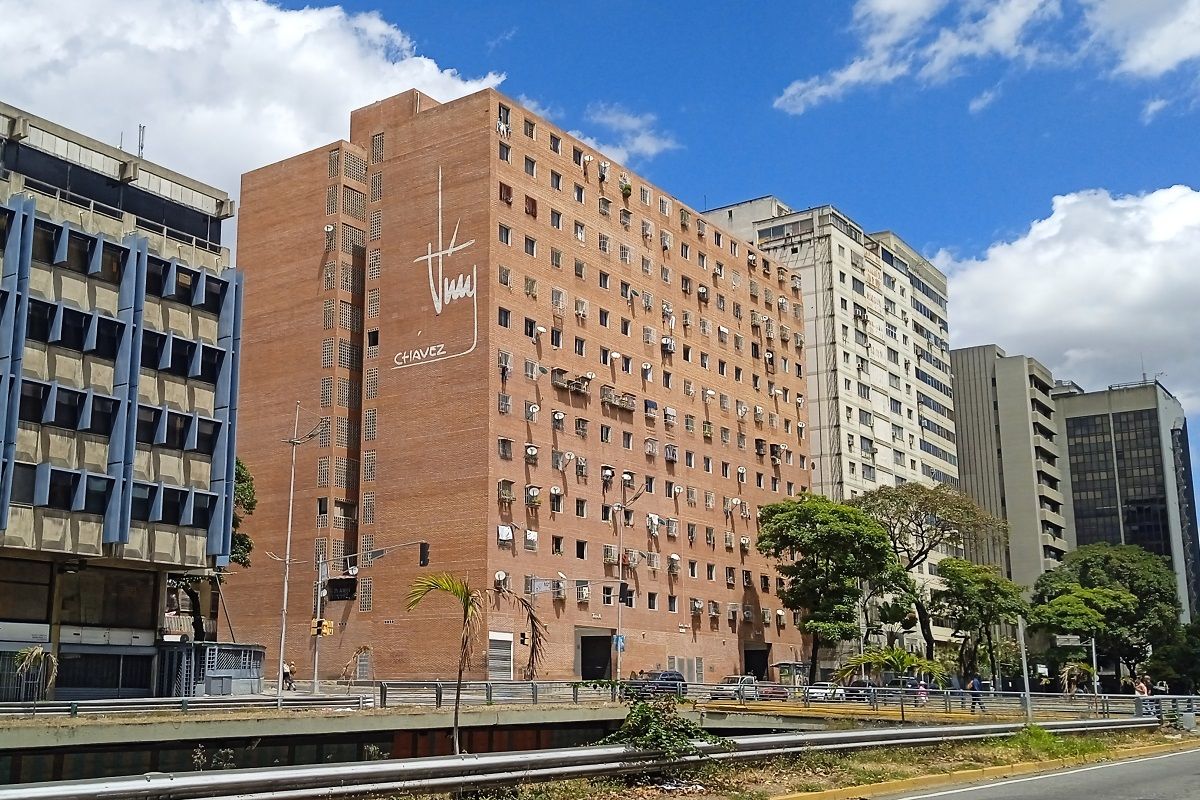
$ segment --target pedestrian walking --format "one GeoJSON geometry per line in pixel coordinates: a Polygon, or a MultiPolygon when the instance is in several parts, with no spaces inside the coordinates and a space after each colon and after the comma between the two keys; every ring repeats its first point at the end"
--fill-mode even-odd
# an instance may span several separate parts
{"type": "Polygon", "coordinates": [[[295,680],[295,671],[296,669],[294,661],[287,661],[284,666],[284,681],[285,689],[295,691],[296,687],[295,680]]]}
{"type": "Polygon", "coordinates": [[[925,681],[920,681],[918,685],[916,702],[918,707],[925,707],[928,703],[929,694],[928,687],[925,681]]]}
{"type": "Polygon", "coordinates": [[[982,683],[978,673],[969,680],[968,687],[971,697],[971,704],[970,711],[974,713],[977,705],[981,713],[987,713],[983,702],[982,695],[982,683]]]}

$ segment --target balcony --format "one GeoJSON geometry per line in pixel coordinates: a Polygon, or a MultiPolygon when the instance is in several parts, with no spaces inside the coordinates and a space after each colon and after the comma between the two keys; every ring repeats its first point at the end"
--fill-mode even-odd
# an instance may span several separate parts
{"type": "Polygon", "coordinates": [[[1059,489],[1050,487],[1049,485],[1040,482],[1037,488],[1039,495],[1061,506],[1065,502],[1063,494],[1059,489]]]}
{"type": "Polygon", "coordinates": [[[1039,519],[1060,529],[1065,531],[1066,525],[1065,519],[1061,513],[1044,508],[1038,508],[1038,515],[1039,519]]]}
{"type": "Polygon", "coordinates": [[[1067,542],[1065,538],[1044,532],[1040,534],[1041,544],[1046,548],[1051,548],[1061,553],[1067,552],[1067,542]]]}

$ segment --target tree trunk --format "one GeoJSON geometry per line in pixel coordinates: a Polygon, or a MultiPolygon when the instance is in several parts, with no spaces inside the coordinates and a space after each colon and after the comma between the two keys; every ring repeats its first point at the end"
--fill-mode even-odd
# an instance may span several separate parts
{"type": "Polygon", "coordinates": [[[931,616],[928,609],[922,599],[916,598],[914,601],[914,606],[918,617],[920,628],[926,647],[925,657],[930,660],[934,660],[934,639],[932,631],[931,616]]]}
{"type": "Polygon", "coordinates": [[[818,659],[820,643],[818,634],[814,632],[811,635],[812,639],[811,646],[809,674],[808,682],[810,686],[817,682],[818,668],[818,659]]]}
{"type": "Polygon", "coordinates": [[[191,606],[191,613],[193,632],[193,641],[205,641],[206,633],[204,623],[204,616],[198,591],[192,586],[187,584],[183,584],[182,589],[189,599],[191,606]]]}
{"type": "Polygon", "coordinates": [[[470,646],[468,627],[468,608],[464,603],[463,626],[455,693],[452,733],[454,755],[460,754],[460,730],[459,726],[461,695],[464,671],[470,646]]]}
{"type": "Polygon", "coordinates": [[[991,626],[986,626],[985,631],[989,660],[993,684],[994,689],[1003,690],[1003,687],[996,686],[998,673],[998,664],[995,650],[995,646],[991,626]]]}

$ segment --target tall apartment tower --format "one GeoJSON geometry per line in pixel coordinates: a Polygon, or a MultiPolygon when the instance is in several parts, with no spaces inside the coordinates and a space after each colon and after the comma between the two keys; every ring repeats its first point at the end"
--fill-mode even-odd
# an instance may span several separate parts
{"type": "MultiPolygon", "coordinates": [[[[847,500],[878,487],[917,482],[958,486],[954,408],[947,336],[946,277],[891,232],[871,234],[831,205],[794,212],[777,198],[769,196],[707,211],[704,216],[754,244],[781,269],[804,299],[802,307],[792,307],[798,329],[794,334],[794,346],[804,348],[805,404],[809,417],[809,455],[813,465],[813,491],[838,500],[847,500]]],[[[919,567],[918,582],[935,582],[936,562],[949,555],[965,555],[948,551],[931,554],[929,566],[919,567]]],[[[952,630],[934,625],[934,638],[948,642],[952,630]]],[[[764,289],[751,282],[751,296],[764,289]]]]}
{"type": "Polygon", "coordinates": [[[1028,356],[1008,355],[995,344],[955,349],[951,353],[955,389],[958,448],[962,489],[983,508],[1008,524],[1007,548],[997,545],[993,551],[969,554],[976,560],[1001,566],[1011,580],[1030,588],[1042,573],[1057,566],[1066,552],[1074,547],[1074,531],[1066,524],[1064,504],[1065,439],[1051,393],[1055,382],[1048,368],[1028,356]]]}
{"type": "Polygon", "coordinates": [[[1180,402],[1156,379],[1111,386],[1106,390],[1087,392],[1074,383],[1060,381],[1053,392],[1064,427],[1070,471],[1070,495],[1067,519],[1074,528],[1078,546],[1101,542],[1138,545],[1170,560],[1175,574],[1184,623],[1200,610],[1200,549],[1186,415],[1180,402]]]}
{"type": "Polygon", "coordinates": [[[803,330],[795,332],[805,349],[806,395],[810,420],[810,456],[814,461],[813,490],[835,499],[848,499],[882,485],[893,485],[912,480],[957,485],[958,473],[947,330],[946,277],[891,232],[867,235],[861,227],[830,205],[794,212],[773,196],[706,211],[709,220],[727,226],[771,256],[803,292],[803,330]]]}
{"type": "Polygon", "coordinates": [[[0,426],[3,438],[3,472],[0,481],[0,700],[33,699],[38,690],[31,675],[19,680],[14,673],[14,651],[38,643],[59,658],[56,698],[126,697],[178,693],[177,668],[190,651],[179,639],[216,638],[212,617],[199,619],[166,602],[169,574],[213,567],[229,561],[235,471],[234,438],[241,283],[220,243],[221,220],[233,215],[233,204],[224,192],[10,106],[0,103],[0,298],[0,426]]]}
{"type": "MultiPolygon", "coordinates": [[[[809,489],[801,351],[788,328],[801,295],[765,255],[564,131],[489,89],[443,105],[414,90],[352,112],[349,138],[244,175],[238,246],[254,268],[247,284],[242,450],[255,475],[259,499],[254,532],[259,548],[281,554],[288,509],[288,451],[296,400],[303,404],[302,432],[325,418],[322,436],[298,449],[293,553],[304,562],[289,606],[291,657],[319,643],[325,677],[354,662],[361,676],[432,678],[454,674],[460,637],[456,613],[446,599],[405,610],[405,596],[417,575],[443,571],[467,578],[478,590],[501,584],[530,598],[549,628],[550,646],[540,676],[597,678],[638,669],[678,668],[692,681],[766,667],[804,652],[796,618],[781,607],[776,574],[755,549],[756,509],[809,489]],[[315,563],[332,559],[331,574],[358,567],[354,600],[319,599],[315,563]],[[333,623],[332,636],[310,637],[309,620],[316,615],[333,623]],[[407,545],[422,540],[432,545],[428,568],[407,545]]],[[[525,622],[508,604],[488,601],[473,675],[517,679],[528,656],[525,622]]],[[[261,557],[251,571],[229,582],[235,624],[263,642],[278,634],[281,567],[261,557]]]]}

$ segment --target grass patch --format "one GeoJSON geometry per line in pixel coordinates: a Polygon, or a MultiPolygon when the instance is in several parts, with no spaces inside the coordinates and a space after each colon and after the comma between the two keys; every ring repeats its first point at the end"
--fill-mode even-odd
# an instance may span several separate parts
{"type": "MultiPolygon", "coordinates": [[[[689,800],[766,800],[777,795],[844,787],[969,769],[1089,755],[1117,755],[1132,747],[1178,741],[1162,734],[1137,731],[1060,737],[1037,727],[1026,729],[1012,737],[921,747],[884,747],[852,752],[815,752],[787,756],[752,764],[707,762],[683,774],[661,777],[632,776],[603,779],[583,779],[519,787],[474,795],[474,800],[664,800],[683,797],[689,800]],[[675,783],[664,787],[664,780],[675,783]]],[[[423,797],[419,800],[449,800],[449,795],[423,797]]]]}

